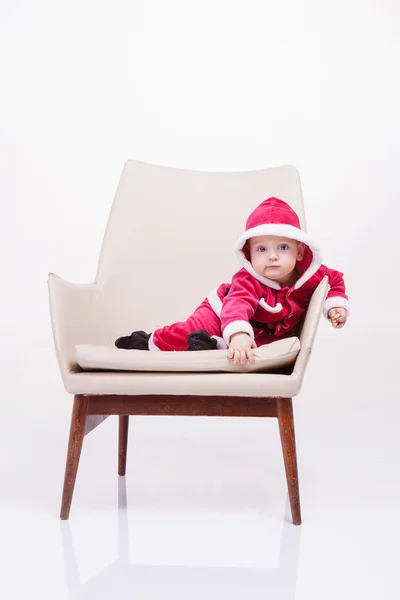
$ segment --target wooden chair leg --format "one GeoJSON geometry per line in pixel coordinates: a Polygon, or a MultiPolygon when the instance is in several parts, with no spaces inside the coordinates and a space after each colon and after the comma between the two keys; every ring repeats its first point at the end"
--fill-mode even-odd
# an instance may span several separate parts
{"type": "Polygon", "coordinates": [[[68,520],[76,478],[85,430],[89,399],[81,395],[74,396],[74,403],[72,412],[69,441],[66,464],[61,509],[60,518],[63,520],[68,520]]]}
{"type": "Polygon", "coordinates": [[[296,451],[295,435],[292,404],[292,398],[277,398],[277,410],[279,425],[282,448],[286,474],[293,525],[301,525],[301,518],[298,475],[296,451]]]}
{"type": "Polygon", "coordinates": [[[120,476],[124,476],[126,472],[127,449],[128,441],[129,415],[119,415],[119,441],[118,464],[118,473],[120,476]]]}

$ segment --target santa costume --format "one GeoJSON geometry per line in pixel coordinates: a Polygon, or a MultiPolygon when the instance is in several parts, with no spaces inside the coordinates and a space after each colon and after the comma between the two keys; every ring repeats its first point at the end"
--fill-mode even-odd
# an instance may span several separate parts
{"type": "Polygon", "coordinates": [[[322,265],[319,249],[306,232],[301,229],[298,216],[287,203],[272,196],[260,204],[248,217],[245,231],[236,242],[235,249],[243,268],[234,275],[231,282],[222,284],[208,296],[186,321],[177,323],[158,329],[150,334],[143,331],[137,331],[116,341],[116,346],[120,348],[150,350],[198,350],[228,347],[232,334],[243,332],[251,336],[258,346],[299,333],[306,311],[313,293],[323,278],[328,276],[330,287],[323,309],[324,316],[328,318],[328,312],[331,308],[342,307],[348,310],[348,299],[342,273],[322,265]],[[266,235],[293,239],[305,244],[304,257],[295,264],[299,277],[292,286],[284,286],[257,273],[250,262],[247,241],[253,237],[266,235]]]}

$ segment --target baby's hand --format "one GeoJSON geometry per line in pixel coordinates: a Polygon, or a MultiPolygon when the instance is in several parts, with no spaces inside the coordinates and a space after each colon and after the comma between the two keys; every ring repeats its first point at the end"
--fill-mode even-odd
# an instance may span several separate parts
{"type": "Polygon", "coordinates": [[[345,325],[347,318],[347,310],[344,308],[340,307],[338,308],[333,308],[328,311],[328,317],[329,317],[334,328],[341,328],[345,325]]]}
{"type": "Polygon", "coordinates": [[[256,348],[256,344],[252,338],[248,334],[244,333],[237,333],[231,336],[228,353],[228,358],[232,359],[234,365],[242,364],[242,365],[246,364],[246,360],[247,358],[250,364],[254,364],[254,359],[253,348],[256,348]]]}

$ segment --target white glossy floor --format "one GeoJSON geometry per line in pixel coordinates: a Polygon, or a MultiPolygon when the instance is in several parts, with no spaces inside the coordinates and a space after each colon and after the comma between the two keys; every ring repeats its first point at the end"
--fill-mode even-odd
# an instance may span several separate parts
{"type": "Polygon", "coordinates": [[[291,524],[277,424],[274,420],[241,419],[131,418],[127,478],[117,477],[117,419],[111,417],[85,439],[69,523],[58,519],[70,415],[71,399],[63,390],[49,336],[33,350],[25,345],[3,348],[1,443],[0,540],[0,597],[5,600],[36,598],[43,600],[126,598],[131,600],[190,599],[356,600],[399,599],[400,479],[398,365],[389,333],[375,332],[375,349],[384,341],[386,346],[382,356],[373,357],[371,336],[351,329],[335,332],[322,323],[301,395],[294,401],[303,525],[297,528],[291,524]],[[30,377],[17,375],[21,365],[30,377]]]}

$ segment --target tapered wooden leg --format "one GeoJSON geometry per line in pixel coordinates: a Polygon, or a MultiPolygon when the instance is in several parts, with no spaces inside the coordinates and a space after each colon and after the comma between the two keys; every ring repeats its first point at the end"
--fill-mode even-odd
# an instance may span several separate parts
{"type": "Polygon", "coordinates": [[[124,476],[126,472],[127,449],[128,439],[129,419],[129,415],[119,415],[119,441],[118,464],[118,473],[120,476],[124,476]]]}
{"type": "Polygon", "coordinates": [[[81,395],[75,395],[70,430],[67,458],[66,463],[62,501],[60,517],[63,520],[68,520],[76,478],[85,430],[89,399],[81,395]]]}
{"type": "Polygon", "coordinates": [[[277,409],[281,441],[287,481],[289,497],[292,515],[292,520],[294,525],[301,525],[301,517],[299,491],[295,436],[292,403],[292,398],[277,398],[277,409]]]}

